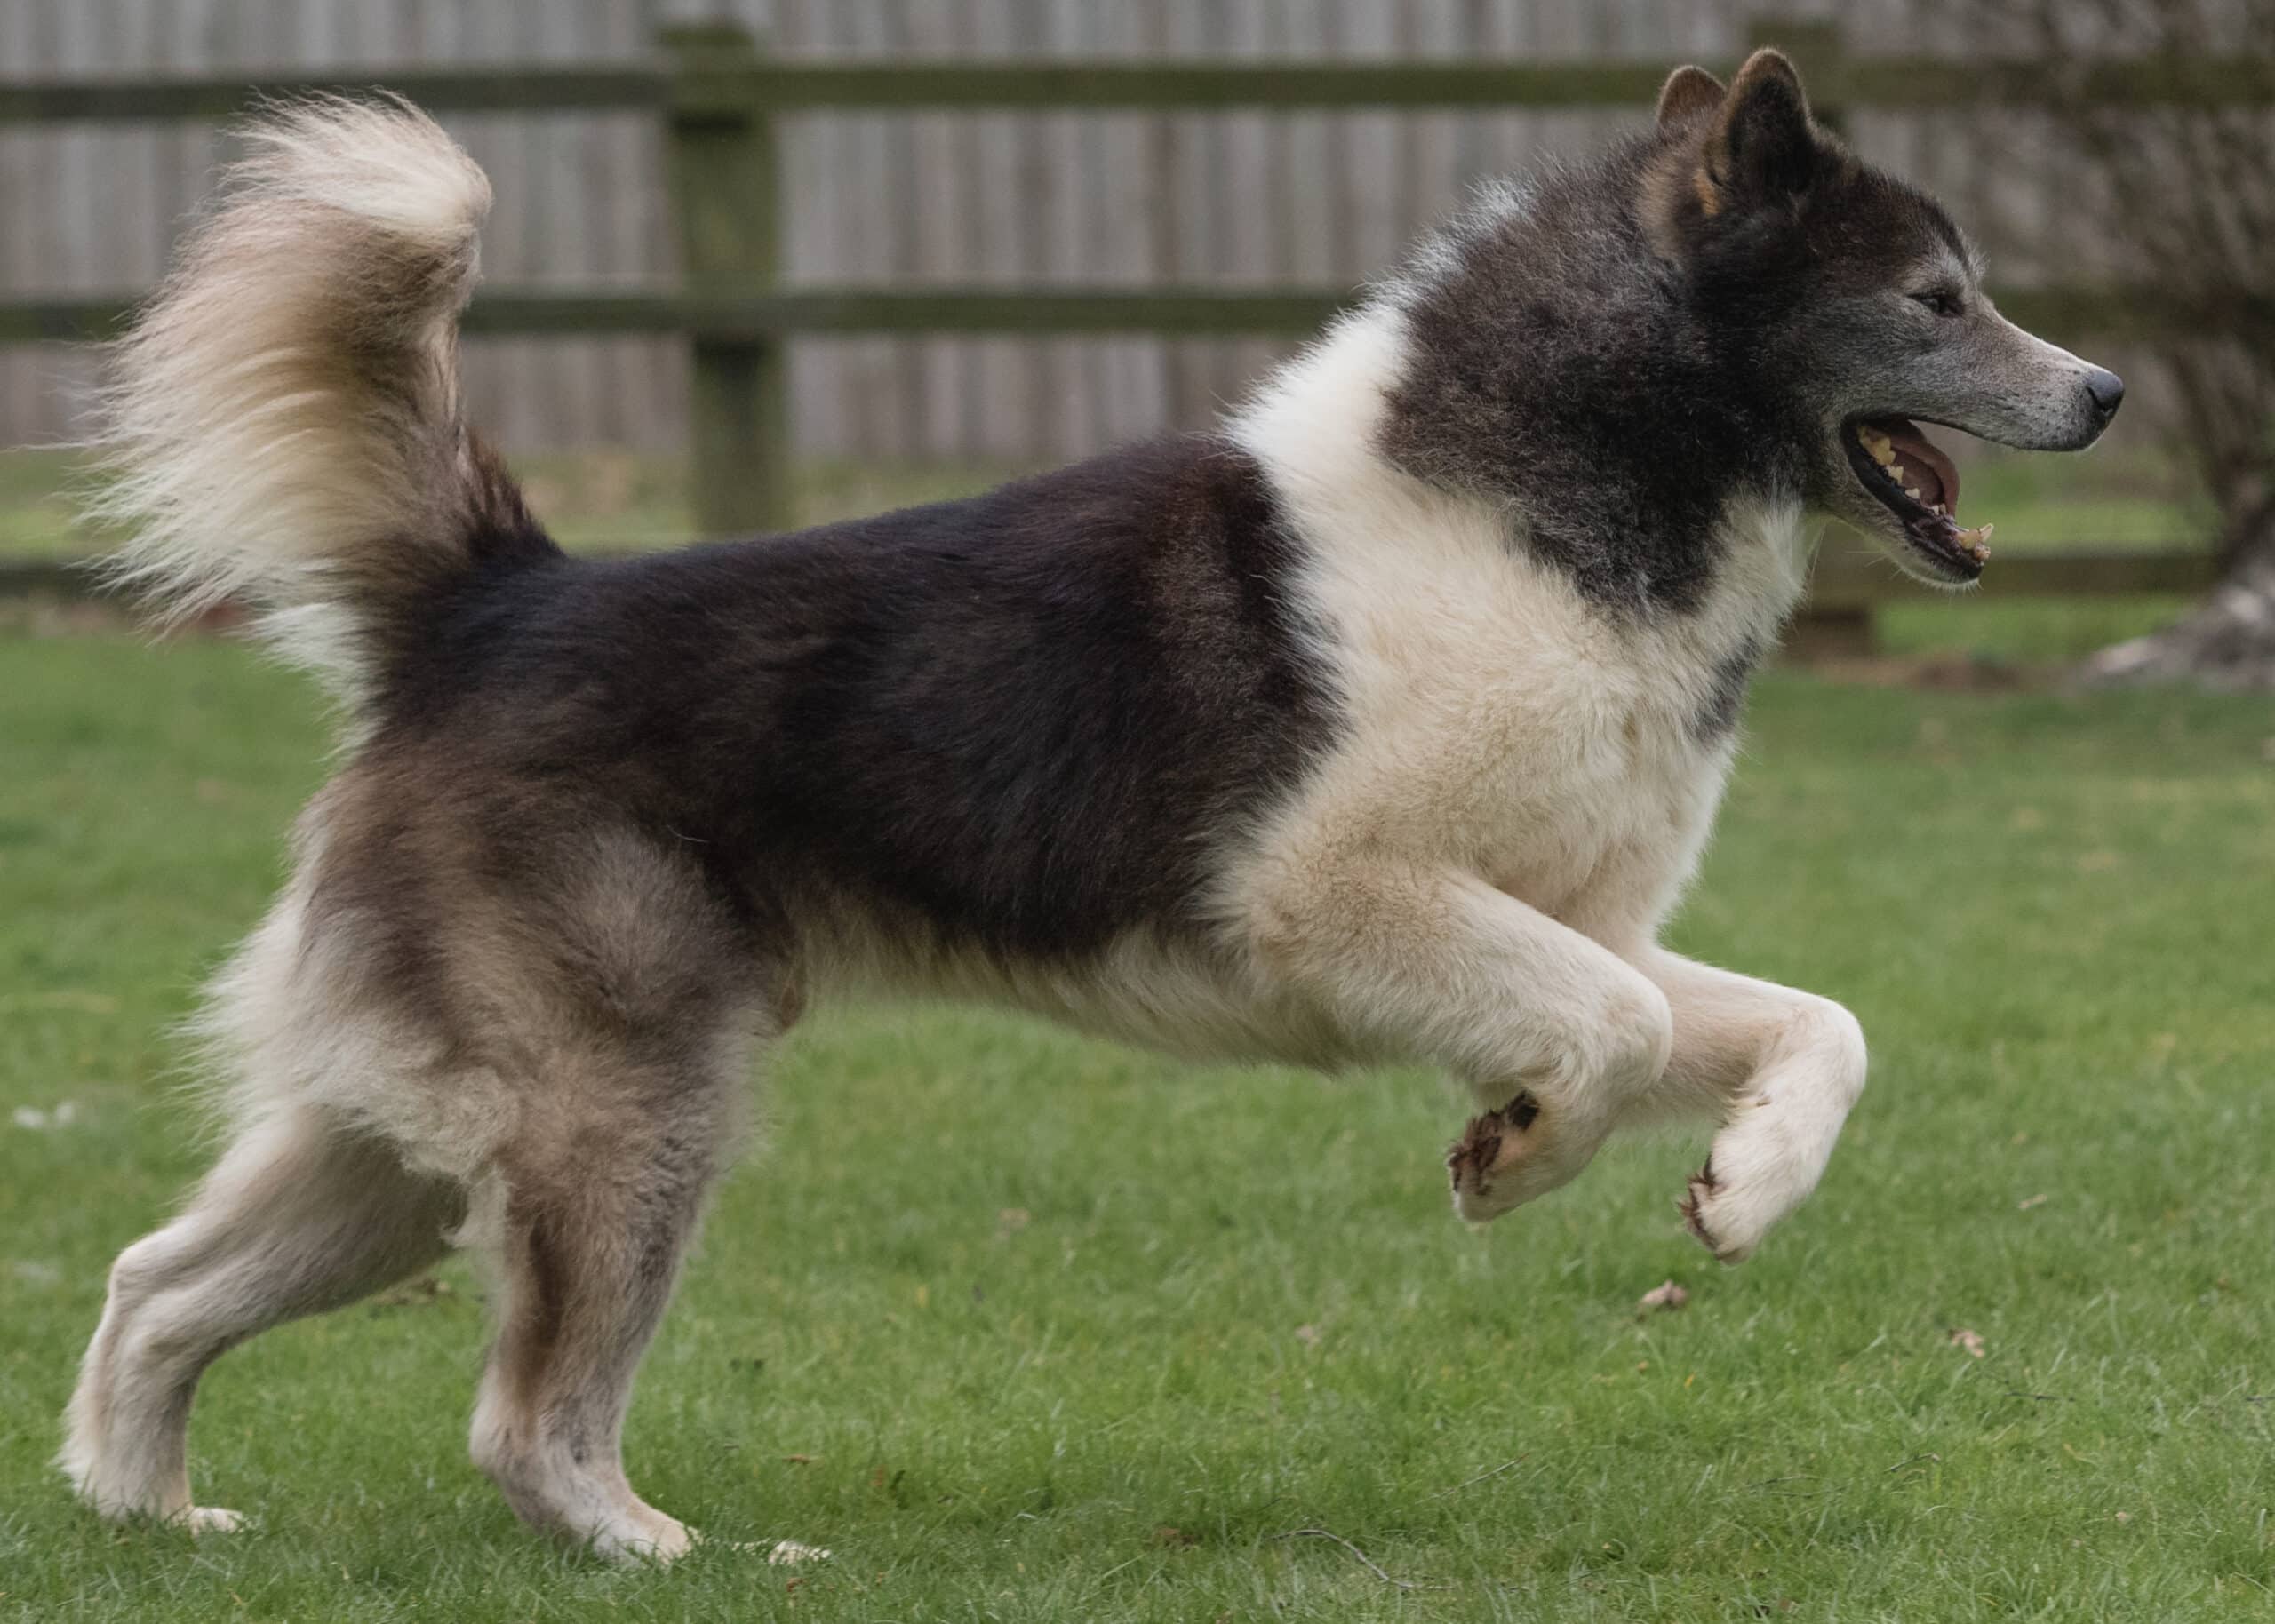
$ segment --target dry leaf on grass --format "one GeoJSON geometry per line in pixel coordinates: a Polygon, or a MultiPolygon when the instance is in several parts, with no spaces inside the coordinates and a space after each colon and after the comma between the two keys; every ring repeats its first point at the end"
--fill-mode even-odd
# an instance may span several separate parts
{"type": "Polygon", "coordinates": [[[1972,1329],[1961,1327],[1950,1330],[1947,1340],[1950,1345],[1963,1348],[1972,1357],[1982,1358],[1985,1353],[1985,1344],[1981,1335],[1972,1329]]]}
{"type": "Polygon", "coordinates": [[[1686,1307],[1690,1295],[1684,1286],[1670,1278],[1659,1286],[1644,1294],[1638,1302],[1639,1311],[1647,1314],[1656,1311],[1675,1311],[1686,1307]]]}
{"type": "Polygon", "coordinates": [[[2028,1211],[2047,1203],[2050,1198],[2046,1193],[2040,1193],[2021,1201],[2017,1204],[2017,1211],[2028,1211]]]}

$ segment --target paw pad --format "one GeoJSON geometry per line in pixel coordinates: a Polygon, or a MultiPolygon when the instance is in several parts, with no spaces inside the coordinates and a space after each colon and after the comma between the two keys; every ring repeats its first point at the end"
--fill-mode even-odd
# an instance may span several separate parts
{"type": "Polygon", "coordinates": [[[1446,1165],[1457,1192],[1467,1187],[1481,1195],[1489,1192],[1489,1175],[1508,1165],[1521,1147],[1513,1142],[1540,1117],[1539,1103],[1528,1092],[1521,1092],[1503,1107],[1470,1118],[1461,1137],[1449,1150],[1446,1165]]]}

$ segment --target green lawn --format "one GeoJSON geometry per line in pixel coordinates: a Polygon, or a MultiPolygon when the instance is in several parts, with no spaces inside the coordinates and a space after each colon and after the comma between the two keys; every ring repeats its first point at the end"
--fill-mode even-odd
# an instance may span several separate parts
{"type": "Polygon", "coordinates": [[[1743,1269],[1720,1270],[1680,1235],[1672,1204],[1698,1147],[1672,1138],[1617,1150],[1569,1191],[1474,1234],[1450,1217],[1438,1158],[1461,1112],[1434,1078],[1192,1070],[1003,1017],[958,1012],[838,1013],[802,1030],[765,1092],[771,1132],[728,1185],[648,1368],[628,1434],[633,1477],[658,1502],[723,1540],[810,1540],[838,1555],[801,1580],[720,1548],[668,1572],[617,1572],[531,1541],[464,1460],[464,1427],[484,1333],[478,1282],[467,1271],[263,1338],[215,1368],[192,1437],[200,1495],[260,1519],[234,1540],[105,1527],[75,1509],[46,1460],[109,1256],[158,1219],[204,1158],[195,1115],[167,1085],[167,1024],[276,881],[283,824],[318,779],[323,743],[313,694],[236,645],[0,637],[0,1618],[42,1620],[2264,1620],[2275,1615],[2275,708],[2246,699],[1925,695],[1776,676],[1761,685],[1722,834],[1676,936],[1687,949],[1846,999],[1874,1039],[1874,1079],[1820,1195],[1743,1269]],[[1639,1318],[1636,1299],[1669,1277],[1690,1289],[1687,1310],[1639,1318]]]}

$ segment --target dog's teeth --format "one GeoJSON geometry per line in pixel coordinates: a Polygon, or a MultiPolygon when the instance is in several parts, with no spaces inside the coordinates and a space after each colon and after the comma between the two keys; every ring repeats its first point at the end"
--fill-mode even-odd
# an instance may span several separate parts
{"type": "Polygon", "coordinates": [[[1916,501],[1920,499],[1920,493],[1918,489],[1908,486],[1904,487],[1904,492],[1907,496],[1916,501]]]}

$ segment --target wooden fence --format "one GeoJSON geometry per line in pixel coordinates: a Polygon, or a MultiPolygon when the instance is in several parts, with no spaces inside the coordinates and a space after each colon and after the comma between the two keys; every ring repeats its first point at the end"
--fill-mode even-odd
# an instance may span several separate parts
{"type": "MultiPolygon", "coordinates": [[[[1295,335],[1313,330],[1350,297],[1347,289],[909,289],[780,286],[780,194],[775,119],[797,111],[1368,109],[1648,107],[1671,64],[1630,62],[843,62],[770,60],[749,32],[730,23],[667,28],[653,59],[617,65],[406,70],[387,75],[387,86],[436,111],[648,111],[665,120],[667,163],[683,273],[676,291],[484,291],[466,315],[469,332],[523,335],[672,334],[690,345],[693,509],[706,534],[772,529],[787,518],[786,339],[810,333],[1295,335]]],[[[2109,107],[2275,105],[2275,62],[2259,59],[2116,60],[2067,65],[1850,56],[1835,24],[1763,21],[1752,32],[1798,58],[1820,113],[1833,122],[1857,109],[2039,106],[2085,94],[2109,107]]],[[[363,87],[320,77],[248,82],[233,77],[0,82],[0,123],[229,118],[262,96],[363,87]]],[[[2120,288],[2003,290],[2000,302],[2026,325],[2073,342],[2092,337],[2151,338],[2271,317],[2258,303],[2137,297],[2120,288]]],[[[2200,556],[2139,553],[2001,561],[1992,590],[2012,594],[2199,590],[2209,573],[2200,556]]],[[[100,337],[116,329],[133,296],[0,299],[0,343],[100,337]]],[[[1818,610],[1861,626],[1872,602],[1908,590],[1892,576],[1838,571],[1819,577],[1818,610]]]]}

